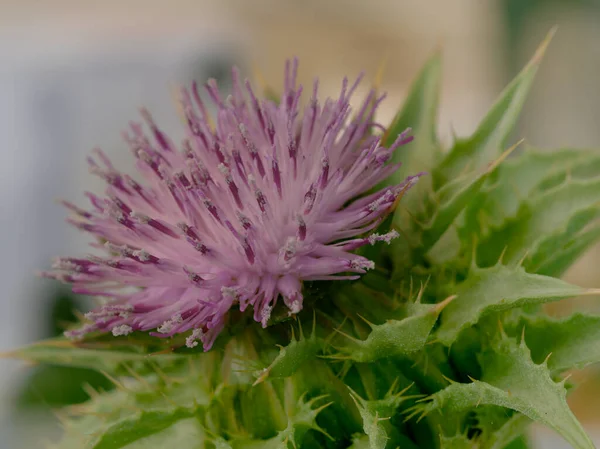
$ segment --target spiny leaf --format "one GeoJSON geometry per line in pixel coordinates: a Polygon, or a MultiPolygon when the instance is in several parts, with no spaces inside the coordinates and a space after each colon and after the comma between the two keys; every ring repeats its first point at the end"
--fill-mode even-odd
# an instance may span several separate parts
{"type": "Polygon", "coordinates": [[[318,396],[307,401],[304,397],[299,398],[296,408],[292,414],[288,416],[288,425],[279,435],[283,441],[293,441],[293,445],[296,447],[301,444],[305,434],[311,430],[323,433],[327,436],[324,430],[316,422],[317,417],[321,412],[332,404],[331,402],[326,402],[327,396],[318,396]]]}
{"type": "MultiPolygon", "coordinates": [[[[482,265],[486,266],[494,263],[507,244],[512,245],[510,229],[520,225],[522,218],[518,213],[537,214],[538,210],[529,211],[549,190],[565,188],[571,182],[591,181],[600,173],[590,168],[600,166],[600,160],[596,152],[583,150],[565,149],[554,151],[543,151],[528,147],[522,154],[503,163],[490,178],[494,182],[482,188],[477,199],[471,202],[465,211],[464,220],[459,225],[459,235],[462,241],[463,250],[470,251],[475,241],[486,248],[480,251],[478,262],[482,265]]],[[[581,223],[579,227],[594,219],[594,206],[583,210],[571,219],[573,225],[566,226],[565,222],[571,217],[557,217],[555,230],[548,235],[535,235],[539,242],[530,242],[533,252],[525,261],[525,267],[531,272],[555,276],[560,276],[572,262],[596,240],[592,231],[584,236],[574,235],[576,231],[574,225],[581,223]]]]}
{"type": "Polygon", "coordinates": [[[352,445],[347,448],[349,449],[370,449],[370,445],[369,438],[367,435],[358,435],[353,438],[353,440],[352,445]]]}
{"type": "MultiPolygon", "coordinates": [[[[402,164],[398,170],[387,179],[381,187],[391,184],[400,184],[407,176],[413,176],[419,173],[425,173],[402,200],[391,217],[391,224],[404,234],[412,234],[410,227],[413,221],[413,215],[418,212],[422,212],[425,198],[432,193],[432,180],[429,173],[441,157],[441,148],[436,135],[436,121],[441,81],[441,56],[438,51],[428,61],[412,85],[405,103],[388,128],[383,138],[383,145],[391,145],[398,135],[410,127],[414,140],[395,152],[393,156],[393,162],[402,164]]],[[[397,239],[391,244],[394,249],[394,256],[400,264],[399,255],[410,253],[410,243],[404,239],[397,239]]]]}
{"type": "Polygon", "coordinates": [[[559,279],[527,273],[520,267],[510,267],[498,264],[493,267],[481,269],[476,267],[472,268],[466,281],[459,286],[456,300],[449,304],[441,315],[441,323],[435,335],[438,340],[447,346],[452,344],[463,329],[478,322],[481,316],[489,313],[523,306],[529,304],[538,304],[586,294],[592,294],[592,291],[571,285],[559,279]]]}
{"type": "MultiPolygon", "coordinates": [[[[584,233],[588,233],[586,226],[600,217],[600,205],[582,210],[574,214],[571,218],[566,229],[554,233],[538,241],[534,248],[525,258],[522,265],[530,272],[537,272],[539,268],[544,266],[547,262],[550,255],[554,256],[557,262],[564,257],[563,252],[568,249],[570,244],[579,236],[576,234],[580,229],[584,233]]],[[[596,224],[592,224],[593,230],[596,224]]]]}
{"type": "Polygon", "coordinates": [[[317,397],[307,401],[304,396],[298,399],[294,410],[288,417],[288,422],[284,429],[278,432],[277,435],[271,438],[262,440],[238,440],[234,439],[230,442],[233,449],[282,449],[299,448],[307,432],[312,430],[318,432],[325,433],[323,429],[316,423],[316,419],[320,412],[332,404],[330,403],[323,403],[324,396],[317,397]],[[323,405],[317,406],[317,403],[321,403],[323,405]]]}
{"type": "Polygon", "coordinates": [[[551,189],[566,182],[570,179],[575,180],[583,180],[597,178],[600,171],[600,158],[595,150],[568,149],[563,151],[571,154],[570,159],[561,170],[554,170],[554,173],[547,176],[539,184],[536,188],[537,191],[543,192],[551,189]]]}
{"type": "MultiPolygon", "coordinates": [[[[29,345],[7,354],[7,356],[33,362],[46,363],[65,366],[94,369],[112,374],[128,374],[127,366],[135,366],[140,372],[152,370],[151,363],[166,364],[173,364],[183,360],[185,356],[178,354],[160,354],[152,355],[140,352],[133,352],[131,346],[122,350],[112,349],[94,349],[94,345],[88,346],[62,338],[56,338],[39,342],[29,345]]],[[[189,355],[186,357],[198,357],[189,355]]]]}
{"type": "Polygon", "coordinates": [[[480,190],[487,178],[516,148],[520,142],[507,150],[498,158],[482,173],[476,176],[468,174],[451,181],[438,191],[435,195],[438,203],[435,214],[428,225],[425,226],[422,235],[422,251],[426,252],[438,241],[456,218],[470,202],[472,202],[480,190]]]}
{"type": "Polygon", "coordinates": [[[448,416],[469,410],[480,405],[495,405],[512,409],[555,430],[577,449],[595,449],[593,444],[569,408],[566,401],[566,391],[562,383],[557,384],[552,379],[546,365],[537,365],[532,361],[528,350],[524,343],[519,345],[512,339],[502,338],[493,342],[489,350],[480,355],[484,375],[481,380],[476,380],[469,384],[454,383],[430,397],[428,402],[417,406],[418,411],[424,414],[439,412],[448,416]]]}
{"type": "Polygon", "coordinates": [[[591,364],[600,362],[600,316],[595,316],[577,313],[566,318],[558,319],[545,316],[522,316],[519,323],[515,328],[515,332],[524,334],[527,345],[531,350],[532,359],[539,364],[548,358],[547,365],[551,371],[560,372],[574,368],[582,369],[591,364]]]}
{"type": "Polygon", "coordinates": [[[316,395],[327,395],[327,399],[334,404],[321,412],[320,419],[329,434],[333,436],[353,434],[361,429],[361,418],[348,392],[347,386],[344,381],[343,376],[335,373],[332,365],[318,359],[313,362],[305,364],[293,375],[292,380],[298,392],[309,392],[316,395]]]}
{"type": "Polygon", "coordinates": [[[470,440],[466,435],[460,434],[455,435],[450,437],[444,436],[443,433],[440,437],[440,449],[478,449],[478,445],[476,441],[470,440]]]}
{"type": "Polygon", "coordinates": [[[522,205],[516,217],[492,232],[477,248],[477,260],[480,265],[489,266],[504,252],[504,262],[515,262],[527,256],[525,264],[537,262],[553,255],[552,251],[564,248],[578,232],[600,215],[600,177],[589,180],[573,180],[552,189],[522,205]]]}
{"type": "Polygon", "coordinates": [[[554,30],[549,33],[525,68],[521,72],[505,89],[472,136],[467,139],[456,141],[454,146],[435,172],[434,182],[436,188],[466,171],[480,168],[493,160],[506,145],[507,140],[517,120],[544,53],[554,33],[554,30]]]}
{"type": "MultiPolygon", "coordinates": [[[[362,435],[356,434],[352,441],[352,445],[346,449],[370,449],[369,437],[366,435],[362,435]]],[[[407,437],[403,435],[398,435],[399,443],[397,447],[389,449],[421,449],[414,442],[407,437]]]]}
{"type": "Polygon", "coordinates": [[[530,418],[520,413],[516,413],[510,418],[498,429],[494,433],[490,434],[489,438],[481,445],[481,449],[506,449],[509,444],[514,442],[525,433],[527,427],[531,422],[530,418]]]}
{"type": "Polygon", "coordinates": [[[305,363],[310,360],[314,359],[322,348],[322,344],[321,340],[317,338],[314,327],[310,337],[304,337],[300,323],[300,335],[297,341],[294,337],[288,346],[280,347],[280,352],[270,365],[259,373],[255,385],[259,384],[269,377],[272,378],[282,378],[291,376],[305,363]]]}
{"type": "Polygon", "coordinates": [[[404,391],[394,394],[388,394],[383,400],[366,400],[359,396],[358,394],[348,387],[350,391],[350,394],[356,405],[363,420],[363,427],[364,431],[368,437],[369,445],[369,449],[385,449],[390,438],[383,423],[391,418],[400,404],[404,400],[401,396],[404,391]]]}
{"type": "MultiPolygon", "coordinates": [[[[131,385],[125,386],[116,379],[117,390],[101,394],[95,394],[88,403],[70,408],[66,411],[74,417],[64,422],[65,434],[59,445],[60,449],[115,449],[135,447],[133,444],[144,440],[149,441],[151,436],[155,436],[158,442],[170,435],[185,438],[179,434],[179,429],[168,430],[186,419],[189,425],[182,425],[185,429],[190,430],[188,418],[207,407],[210,402],[209,396],[199,382],[185,382],[181,381],[165,385],[155,377],[149,377],[131,385]],[[159,434],[166,431],[166,437],[159,434]]],[[[198,435],[202,435],[201,428],[194,427],[198,435]]]]}
{"type": "Polygon", "coordinates": [[[490,178],[491,182],[481,190],[482,201],[470,210],[470,215],[477,214],[483,216],[486,226],[481,231],[485,237],[489,226],[498,227],[504,223],[507,219],[515,216],[521,203],[529,201],[533,195],[538,195],[562,183],[569,177],[573,179],[589,179],[589,173],[586,167],[597,165],[596,161],[600,161],[596,152],[571,149],[563,149],[554,151],[542,150],[527,145],[521,154],[506,161],[498,167],[490,178]]]}
{"type": "MultiPolygon", "coordinates": [[[[441,54],[437,51],[427,62],[413,84],[402,108],[398,113],[388,128],[383,139],[383,144],[387,146],[394,142],[397,136],[409,127],[415,139],[393,155],[393,162],[402,162],[401,168],[392,175],[388,182],[392,184],[398,184],[408,176],[423,171],[429,171],[437,161],[440,151],[436,135],[436,119],[438,106],[441,77],[441,54]]],[[[430,180],[422,179],[414,189],[422,189],[430,180]]]]}
{"type": "Polygon", "coordinates": [[[286,423],[284,410],[281,402],[273,385],[267,381],[247,390],[244,394],[238,396],[238,408],[241,412],[241,416],[240,423],[246,428],[252,430],[254,436],[260,438],[265,438],[272,434],[279,429],[285,427],[286,423]]]}
{"type": "MultiPolygon", "coordinates": [[[[140,439],[123,447],[125,449],[141,449],[171,447],[176,447],[194,449],[199,449],[204,448],[206,437],[203,429],[197,419],[193,418],[187,418],[179,421],[157,433],[140,439]]],[[[117,447],[108,445],[106,449],[117,447]]]]}
{"type": "Polygon", "coordinates": [[[411,354],[422,349],[426,343],[431,330],[443,308],[450,304],[454,297],[450,297],[437,305],[413,304],[414,313],[401,320],[389,320],[385,323],[380,325],[371,325],[372,329],[366,340],[350,339],[349,343],[341,350],[343,354],[339,357],[351,359],[357,362],[372,362],[381,358],[403,356],[411,354]]]}
{"type": "Polygon", "coordinates": [[[161,411],[143,411],[137,416],[119,422],[107,430],[95,441],[87,447],[95,449],[106,449],[129,448],[134,443],[142,439],[147,441],[158,432],[169,429],[180,421],[192,415],[183,411],[178,411],[170,413],[161,411]]]}
{"type": "Polygon", "coordinates": [[[549,256],[542,264],[534,268],[537,273],[549,276],[558,277],[562,276],[567,269],[586,251],[596,242],[600,239],[600,226],[596,226],[589,229],[576,235],[569,241],[564,244],[563,247],[554,254],[549,256]]]}
{"type": "Polygon", "coordinates": [[[232,449],[232,447],[229,443],[229,442],[220,437],[217,437],[212,441],[215,447],[215,449],[232,449]]]}
{"type": "Polygon", "coordinates": [[[503,407],[489,406],[480,406],[476,408],[475,412],[477,423],[477,428],[481,430],[481,434],[478,439],[480,449],[504,449],[512,442],[524,433],[531,420],[526,416],[520,413],[511,411],[503,407]]]}

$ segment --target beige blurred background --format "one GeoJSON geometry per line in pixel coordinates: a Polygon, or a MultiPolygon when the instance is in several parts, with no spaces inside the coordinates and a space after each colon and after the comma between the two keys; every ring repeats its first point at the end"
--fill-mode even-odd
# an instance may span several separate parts
{"type": "MultiPolygon", "coordinates": [[[[84,157],[93,146],[100,146],[121,165],[130,166],[132,161],[120,140],[120,131],[136,116],[138,106],[146,105],[169,133],[181,133],[171,100],[172,87],[195,78],[201,81],[212,76],[227,86],[229,65],[237,64],[248,74],[257,66],[267,83],[279,87],[285,58],[300,56],[300,79],[306,83],[318,74],[324,92],[336,94],[342,75],[356,76],[363,69],[372,81],[382,61],[387,61],[381,88],[389,93],[381,113],[384,121],[392,117],[418,70],[436,48],[442,48],[444,69],[439,134],[447,140],[453,131],[462,136],[471,132],[504,85],[515,75],[553,24],[559,26],[525,110],[516,135],[542,147],[575,146],[600,147],[600,88],[600,1],[582,0],[303,0],[172,0],[168,1],[0,0],[0,247],[2,251],[0,278],[4,293],[0,298],[0,352],[51,334],[47,318],[57,294],[55,286],[35,278],[34,270],[46,267],[53,255],[85,250],[85,239],[62,224],[63,211],[51,201],[58,196],[80,201],[83,189],[98,189],[101,185],[88,175],[84,157]]],[[[15,363],[3,363],[0,367],[0,435],[0,448],[37,448],[41,439],[56,432],[47,408],[58,403],[47,399],[23,401],[25,379],[30,373],[15,363]]],[[[590,371],[571,400],[577,414],[600,443],[600,383],[594,380],[599,374],[590,371]]],[[[600,287],[599,251],[595,248],[567,276],[581,285],[600,287]]],[[[539,448],[567,448],[559,439],[539,430],[539,448]]],[[[584,306],[600,310],[591,300],[584,306]]]]}

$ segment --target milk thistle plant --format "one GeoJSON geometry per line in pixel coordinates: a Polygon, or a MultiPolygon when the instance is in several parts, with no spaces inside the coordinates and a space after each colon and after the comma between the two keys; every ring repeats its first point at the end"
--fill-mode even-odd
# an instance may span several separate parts
{"type": "Polygon", "coordinates": [[[528,447],[521,437],[534,420],[556,431],[576,449],[595,447],[567,405],[568,373],[600,360],[600,316],[578,313],[560,320],[544,314],[544,303],[598,292],[568,284],[559,277],[600,235],[600,154],[576,149],[543,150],[507,143],[548,41],[504,91],[474,133],[443,149],[435,134],[441,60],[437,54],[428,61],[394,120],[386,128],[377,122],[376,111],[383,98],[374,88],[355,110],[349,106],[359,82],[342,81],[338,98],[322,98],[317,83],[305,90],[296,82],[297,60],[287,63],[281,95],[265,98],[234,70],[232,94],[224,96],[210,80],[204,89],[217,112],[211,117],[196,85],[181,91],[181,110],[188,134],[180,145],[163,133],[147,111],[142,111],[145,127],[134,122],[123,137],[137,160],[136,175],[122,174],[100,150],[89,161],[91,171],[108,183],[104,196],[88,195],[90,210],[64,202],[73,215],[69,222],[94,237],[94,256],[58,259],[46,276],[72,284],[74,291],[102,301],[62,338],[41,342],[14,352],[22,359],[98,370],[115,384],[109,392],[85,387],[90,400],[58,412],[65,428],[62,438],[50,447],[65,449],[165,448],[214,449],[292,448],[453,449],[528,447]]]}

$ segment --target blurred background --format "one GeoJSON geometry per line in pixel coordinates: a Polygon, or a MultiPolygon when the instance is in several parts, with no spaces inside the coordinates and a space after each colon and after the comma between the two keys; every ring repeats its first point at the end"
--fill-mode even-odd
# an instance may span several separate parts
{"type": "MultiPolygon", "coordinates": [[[[164,130],[177,137],[181,132],[173,104],[173,90],[178,84],[215,77],[222,86],[228,85],[231,65],[236,63],[247,75],[258,66],[266,83],[280,87],[284,59],[294,55],[301,57],[300,80],[307,83],[318,73],[324,91],[336,95],[342,75],[354,76],[364,69],[372,81],[383,58],[388,62],[381,85],[389,95],[382,112],[382,122],[391,118],[423,62],[439,47],[443,50],[444,72],[439,133],[447,140],[453,130],[459,135],[470,134],[502,88],[520,69],[553,24],[559,26],[524,111],[517,134],[541,147],[600,147],[600,91],[597,78],[600,73],[600,0],[363,0],[259,0],[255,1],[211,0],[101,0],[0,0],[0,287],[0,352],[58,333],[80,301],[54,283],[35,278],[34,271],[47,268],[53,256],[86,251],[86,238],[64,224],[65,211],[53,201],[58,197],[80,202],[83,190],[98,190],[102,185],[88,174],[84,157],[95,145],[103,148],[119,166],[131,167],[132,161],[119,136],[142,104],[149,108],[164,130]]],[[[79,385],[84,381],[101,386],[105,380],[88,372],[46,367],[33,369],[12,361],[0,360],[0,449],[39,448],[45,438],[52,439],[58,430],[51,408],[85,399],[79,385]]],[[[587,371],[571,401],[576,414],[600,445],[600,372],[587,371]]],[[[600,247],[591,251],[568,275],[569,280],[585,286],[600,287],[600,247]]],[[[540,448],[568,448],[557,436],[537,428],[534,434],[540,448]]]]}

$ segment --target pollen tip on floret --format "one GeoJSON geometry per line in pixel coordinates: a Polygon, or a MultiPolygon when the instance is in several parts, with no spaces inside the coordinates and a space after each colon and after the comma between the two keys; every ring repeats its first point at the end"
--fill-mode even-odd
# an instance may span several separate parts
{"type": "Polygon", "coordinates": [[[65,337],[72,340],[80,340],[84,338],[88,334],[97,330],[98,330],[98,326],[94,323],[87,323],[82,326],[78,328],[65,331],[64,334],[65,337]]]}
{"type": "Polygon", "coordinates": [[[113,336],[125,336],[133,332],[133,328],[131,326],[124,324],[120,325],[119,325],[112,328],[112,332],[113,336]]]}
{"type": "Polygon", "coordinates": [[[204,334],[205,333],[201,330],[203,329],[201,329],[197,328],[193,329],[192,334],[186,338],[186,347],[192,349],[199,345],[198,340],[201,339],[204,334]]]}
{"type": "Polygon", "coordinates": [[[220,291],[221,291],[222,296],[230,298],[234,300],[238,299],[239,295],[239,290],[237,287],[223,286],[220,291]]]}
{"type": "Polygon", "coordinates": [[[349,269],[354,270],[364,271],[367,270],[371,270],[375,268],[375,263],[372,261],[367,259],[361,258],[354,258],[356,259],[351,259],[348,261],[348,265],[349,269]]]}
{"type": "Polygon", "coordinates": [[[150,217],[144,214],[138,212],[132,211],[129,213],[130,217],[142,224],[148,224],[150,221],[150,217]]]}
{"type": "Polygon", "coordinates": [[[399,233],[395,230],[393,230],[385,234],[380,234],[374,233],[367,237],[368,242],[372,245],[376,243],[381,241],[387,243],[388,245],[391,244],[391,241],[399,236],[399,233]]]}
{"type": "Polygon", "coordinates": [[[264,305],[260,312],[260,321],[262,325],[263,328],[266,328],[269,320],[270,319],[273,308],[273,307],[269,305],[264,305]]]}
{"type": "Polygon", "coordinates": [[[225,176],[229,176],[230,175],[230,171],[228,167],[223,163],[219,163],[219,164],[217,167],[220,172],[225,176]]]}
{"type": "Polygon", "coordinates": [[[179,324],[183,323],[183,319],[181,314],[177,313],[167,320],[163,322],[161,326],[156,329],[158,333],[167,334],[171,333],[174,328],[179,324]]]}
{"type": "Polygon", "coordinates": [[[295,300],[291,302],[289,306],[289,313],[288,313],[290,316],[299,313],[302,309],[302,304],[300,301],[296,300],[295,300]]]}

